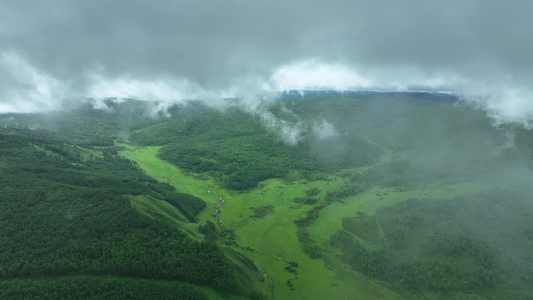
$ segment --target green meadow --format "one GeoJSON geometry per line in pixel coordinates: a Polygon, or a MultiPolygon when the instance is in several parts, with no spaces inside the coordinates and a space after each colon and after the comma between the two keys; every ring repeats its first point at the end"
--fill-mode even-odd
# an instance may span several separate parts
{"type": "MultiPolygon", "coordinates": [[[[293,198],[304,196],[305,191],[315,187],[321,190],[319,197],[323,197],[328,188],[334,189],[341,185],[341,179],[337,182],[331,180],[310,182],[306,180],[289,183],[282,179],[272,179],[261,182],[259,187],[246,192],[229,191],[216,184],[213,180],[193,174],[186,175],[178,168],[158,158],[156,153],[161,147],[136,147],[120,144],[127,149],[119,152],[122,156],[134,160],[150,176],[174,186],[179,192],[186,192],[199,197],[210,204],[199,216],[200,224],[207,220],[214,221],[212,214],[221,196],[226,202],[220,215],[225,227],[235,231],[237,245],[226,246],[251,258],[254,262],[266,275],[267,279],[258,284],[264,294],[280,299],[292,298],[296,295],[310,299],[322,299],[326,297],[341,299],[345,297],[370,298],[380,295],[389,299],[402,299],[398,294],[377,284],[371,279],[360,275],[357,271],[346,269],[335,270],[334,264],[326,266],[325,260],[308,258],[296,236],[297,228],[293,221],[304,216],[311,206],[294,204],[293,198]],[[272,205],[272,211],[263,216],[254,216],[254,208],[260,207],[272,205]],[[297,276],[285,270],[289,262],[298,262],[297,276]],[[291,280],[294,290],[286,283],[291,280]]],[[[135,199],[131,205],[144,212],[147,208],[141,207],[135,199]]]]}
{"type": "Polygon", "coordinates": [[[217,244],[254,261],[253,267],[240,264],[241,268],[261,275],[255,278],[256,288],[269,298],[342,299],[394,299],[439,298],[441,293],[462,299],[465,289],[476,290],[479,295],[489,296],[505,267],[483,261],[496,255],[485,242],[473,237],[461,228],[473,213],[471,205],[476,197],[493,197],[495,169],[506,157],[496,158],[489,148],[477,153],[478,142],[505,143],[502,133],[494,132],[485,117],[467,108],[456,108],[445,102],[412,98],[401,95],[381,96],[370,95],[296,100],[273,105],[270,109],[275,116],[290,123],[296,116],[287,113],[288,106],[307,127],[307,141],[293,147],[285,145],[270,131],[257,126],[258,120],[237,111],[199,113],[184,119],[150,126],[137,132],[120,153],[135,162],[150,176],[175,187],[177,191],[192,194],[209,204],[198,216],[198,224],[186,224],[194,237],[200,237],[199,226],[209,221],[217,225],[217,244]],[[344,136],[324,141],[313,136],[316,115],[331,121],[332,125],[345,131],[344,136]],[[440,268],[445,264],[444,281],[428,276],[440,268]],[[460,245],[438,251],[441,242],[460,245]],[[450,257],[471,267],[466,269],[450,257]],[[412,206],[413,213],[404,210],[412,206]]]}
{"type": "MultiPolygon", "coordinates": [[[[314,188],[320,189],[319,198],[324,198],[328,190],[336,190],[345,182],[341,177],[331,176],[326,180],[314,181],[302,180],[290,183],[282,179],[272,179],[261,182],[258,187],[246,192],[229,191],[220,186],[211,179],[193,174],[186,174],[176,167],[158,158],[157,154],[160,147],[137,147],[121,145],[127,149],[120,152],[123,156],[134,160],[150,176],[174,186],[178,191],[190,193],[209,203],[208,207],[199,216],[200,223],[210,220],[214,221],[212,214],[221,196],[225,201],[220,217],[225,227],[235,231],[237,245],[226,246],[251,258],[254,262],[266,275],[266,279],[257,285],[264,293],[279,299],[291,298],[296,294],[309,299],[322,299],[326,297],[341,299],[345,297],[374,298],[379,295],[388,299],[400,299],[405,298],[346,265],[333,253],[326,253],[325,259],[312,259],[302,250],[302,246],[296,237],[298,228],[293,221],[304,216],[313,206],[294,203],[294,198],[305,196],[305,191],[314,188]],[[254,208],[273,206],[266,215],[254,216],[254,208]],[[289,262],[298,262],[297,276],[285,270],[289,262]],[[286,281],[291,281],[295,290],[290,289],[286,281]]],[[[389,206],[413,198],[421,197],[450,198],[486,191],[487,185],[471,183],[439,185],[425,189],[404,191],[393,189],[374,187],[360,194],[346,198],[341,202],[335,202],[321,209],[319,216],[308,228],[312,238],[327,251],[336,251],[327,245],[331,235],[342,229],[342,220],[361,212],[371,215],[380,207],[389,206]]],[[[143,212],[149,210],[139,204],[139,200],[132,199],[132,206],[143,212]]],[[[149,212],[169,219],[168,213],[151,208],[149,212]]],[[[177,223],[181,223],[180,214],[173,211],[177,223]]]]}

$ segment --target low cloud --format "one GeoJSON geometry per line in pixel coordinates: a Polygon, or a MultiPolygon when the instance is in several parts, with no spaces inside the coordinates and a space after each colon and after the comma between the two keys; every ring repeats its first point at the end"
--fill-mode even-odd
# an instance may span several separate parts
{"type": "MultiPolygon", "coordinates": [[[[95,99],[95,108],[105,109],[106,105],[96,99],[113,98],[130,98],[158,102],[156,110],[165,111],[168,106],[193,100],[200,100],[209,106],[222,109],[227,106],[225,98],[240,98],[239,104],[252,113],[265,102],[274,101],[281,91],[320,89],[343,91],[350,90],[374,90],[397,91],[422,90],[452,92],[457,94],[463,101],[486,111],[496,125],[508,123],[518,123],[529,129],[533,127],[533,108],[532,89],[508,79],[498,81],[492,78],[467,78],[454,74],[436,74],[432,76],[413,69],[392,69],[387,72],[373,70],[363,74],[341,64],[324,62],[316,59],[300,61],[275,68],[271,74],[263,78],[259,76],[237,77],[233,79],[231,85],[216,89],[207,89],[185,78],[162,77],[150,78],[137,78],[130,76],[114,77],[106,77],[95,72],[85,76],[80,88],[79,82],[63,81],[32,65],[22,57],[13,52],[3,52],[0,56],[2,86],[0,106],[0,113],[13,112],[40,112],[62,109],[63,104],[85,98],[95,99]]],[[[266,115],[262,119],[271,128],[277,127],[284,128],[284,136],[294,144],[299,140],[297,130],[287,130],[287,124],[274,121],[275,117],[266,115]]]]}
{"type": "Polygon", "coordinates": [[[283,107],[282,111],[287,114],[294,116],[294,120],[290,120],[277,116],[268,109],[268,105],[275,98],[270,93],[262,96],[254,95],[246,95],[231,103],[231,105],[237,107],[246,112],[258,117],[262,124],[268,131],[273,132],[287,145],[296,145],[304,139],[305,127],[304,123],[297,118],[291,111],[283,107]]]}
{"type": "Polygon", "coordinates": [[[482,84],[473,84],[463,88],[461,95],[464,101],[486,111],[489,117],[494,121],[495,125],[500,125],[510,123],[520,124],[527,129],[533,129],[533,89],[519,86],[503,86],[495,83],[494,85],[482,84]]]}
{"type": "Polygon", "coordinates": [[[328,89],[341,91],[346,90],[363,89],[374,88],[376,84],[363,77],[353,70],[343,65],[334,63],[327,63],[314,59],[280,66],[270,77],[272,89],[279,91],[290,90],[328,89]]]}
{"type": "Polygon", "coordinates": [[[28,112],[45,111],[58,109],[61,100],[69,95],[65,83],[37,69],[15,53],[11,52],[1,52],[0,57],[0,113],[13,112],[28,112]]]}
{"type": "Polygon", "coordinates": [[[135,98],[163,103],[181,103],[192,99],[201,100],[213,107],[224,108],[226,98],[264,99],[284,90],[329,89],[341,91],[355,89],[406,91],[419,90],[454,92],[467,102],[487,111],[496,124],[514,122],[530,128],[533,118],[531,94],[533,45],[529,27],[533,2],[521,1],[510,3],[495,0],[430,2],[410,1],[343,1],[332,3],[321,1],[270,1],[251,5],[245,1],[231,0],[221,3],[159,1],[155,3],[133,0],[126,5],[109,1],[22,0],[0,2],[0,112],[28,112],[60,109],[63,104],[89,97],[135,98]]]}
{"type": "Polygon", "coordinates": [[[322,120],[319,122],[315,122],[314,126],[313,127],[313,133],[318,140],[325,140],[333,137],[337,137],[339,134],[335,129],[333,125],[327,121],[326,120],[322,120]]]}

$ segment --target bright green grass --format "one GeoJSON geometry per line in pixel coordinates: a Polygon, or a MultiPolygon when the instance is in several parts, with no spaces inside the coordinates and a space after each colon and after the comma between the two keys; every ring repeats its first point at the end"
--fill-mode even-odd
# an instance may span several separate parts
{"type": "Polygon", "coordinates": [[[207,202],[216,203],[215,199],[211,199],[211,197],[204,197],[207,193],[206,190],[211,188],[215,185],[212,180],[201,180],[190,176],[186,176],[181,170],[174,166],[159,159],[156,155],[161,147],[157,146],[151,147],[136,148],[122,144],[118,145],[126,147],[126,150],[118,152],[123,156],[129,159],[136,161],[141,169],[145,171],[147,175],[157,179],[162,182],[166,182],[174,186],[179,192],[189,194],[198,197],[207,202]]]}
{"type": "MultiPolygon", "coordinates": [[[[259,187],[247,192],[234,192],[223,189],[211,179],[204,178],[200,179],[191,175],[187,175],[174,166],[158,159],[156,155],[160,147],[150,147],[136,148],[122,144],[125,148],[120,154],[137,162],[140,167],[150,176],[175,186],[178,191],[191,194],[202,199],[208,203],[207,207],[199,216],[200,223],[210,220],[214,221],[212,214],[220,196],[226,201],[220,216],[227,227],[236,231],[238,246],[228,247],[249,256],[268,278],[255,284],[266,295],[275,299],[301,298],[306,299],[403,299],[399,295],[350,269],[345,269],[340,262],[335,270],[327,269],[323,259],[311,259],[304,253],[296,235],[297,228],[293,221],[305,215],[312,206],[293,203],[293,198],[304,196],[306,190],[317,186],[321,191],[317,196],[322,200],[328,190],[334,190],[345,182],[341,179],[315,182],[299,181],[289,184],[279,179],[273,179],[262,182],[259,187]],[[261,218],[253,217],[253,208],[266,205],[274,205],[273,215],[261,218]],[[286,270],[287,261],[294,261],[300,264],[297,268],[298,278],[286,270]],[[295,290],[290,290],[287,282],[291,278],[295,290]],[[249,251],[246,247],[254,249],[249,251]]],[[[188,225],[192,230],[194,225],[188,225]]]]}
{"type": "Polygon", "coordinates": [[[319,198],[323,198],[328,188],[334,189],[342,184],[343,180],[333,181],[320,181],[312,182],[300,181],[290,185],[279,179],[272,179],[262,182],[262,186],[245,193],[239,193],[233,198],[226,198],[226,206],[221,215],[227,226],[236,230],[238,243],[243,246],[248,246],[256,250],[247,252],[263,267],[268,275],[274,281],[276,298],[283,299],[304,295],[312,299],[322,299],[330,297],[341,299],[348,297],[372,298],[373,293],[387,294],[392,297],[392,293],[365,279],[357,276],[353,271],[348,277],[344,276],[340,279],[335,272],[326,268],[322,259],[311,259],[302,250],[300,243],[296,237],[297,228],[293,221],[303,216],[312,207],[308,205],[300,206],[293,202],[294,197],[303,197],[306,190],[315,187],[320,188],[319,198]],[[263,218],[253,217],[251,207],[257,207],[267,205],[274,205],[274,214],[263,218]],[[300,265],[296,269],[298,273],[298,279],[293,279],[294,291],[290,291],[287,281],[295,277],[285,269],[288,261],[295,261],[300,265]]]}

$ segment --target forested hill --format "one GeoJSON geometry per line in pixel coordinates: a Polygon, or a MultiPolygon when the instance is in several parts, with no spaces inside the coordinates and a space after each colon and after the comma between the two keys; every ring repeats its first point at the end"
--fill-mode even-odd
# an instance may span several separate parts
{"type": "Polygon", "coordinates": [[[215,244],[193,240],[172,225],[163,221],[145,218],[132,208],[126,195],[146,195],[175,204],[192,222],[205,205],[203,201],[194,197],[176,193],[171,185],[160,183],[145,175],[128,160],[119,157],[112,148],[86,148],[58,141],[0,133],[0,229],[0,299],[11,299],[39,296],[47,299],[99,297],[104,296],[114,298],[140,298],[157,290],[161,298],[172,298],[179,294],[182,298],[205,299],[205,295],[192,284],[210,286],[219,290],[234,293],[247,293],[245,289],[238,286],[234,267],[215,244]],[[90,276],[88,284],[81,285],[78,276],[90,276]],[[175,280],[174,285],[157,280],[175,280]],[[55,287],[49,295],[41,292],[55,287]],[[134,295],[123,292],[127,290],[137,291],[134,295]],[[42,279],[49,283],[43,286],[42,279]]]}
{"type": "Polygon", "coordinates": [[[163,110],[158,103],[129,99],[118,100],[114,98],[110,98],[98,102],[92,99],[87,99],[76,104],[72,103],[63,110],[40,114],[36,113],[20,114],[0,114],[0,131],[2,132],[63,141],[67,143],[91,147],[114,146],[114,140],[128,140],[132,133],[149,125],[167,121],[169,117],[181,118],[206,109],[201,103],[193,102],[186,104],[175,104],[163,110]]]}
{"type": "Polygon", "coordinates": [[[168,121],[148,126],[132,134],[131,142],[142,145],[162,145],[159,157],[187,171],[195,173],[206,173],[217,179],[224,187],[235,190],[248,190],[257,186],[260,181],[272,178],[284,178],[290,181],[305,178],[311,180],[325,177],[324,172],[350,167],[364,166],[376,162],[383,150],[352,131],[328,138],[316,137],[317,124],[311,119],[300,119],[283,108],[284,103],[280,102],[270,106],[272,117],[279,119],[279,124],[269,127],[262,118],[261,114],[247,113],[238,108],[232,108],[223,112],[208,110],[183,118],[174,118],[168,121]],[[294,145],[288,145],[283,136],[283,132],[292,130],[300,141],[294,145]]]}
{"type": "Polygon", "coordinates": [[[239,99],[228,99],[225,111],[210,109],[200,103],[169,106],[162,110],[159,104],[133,100],[108,99],[98,102],[90,100],[65,111],[43,114],[0,114],[0,299],[120,298],[253,299],[329,298],[394,299],[532,299],[533,291],[531,188],[533,133],[518,124],[493,124],[491,117],[449,95],[394,93],[370,93],[286,99],[260,105],[255,109],[240,105],[239,99]]]}

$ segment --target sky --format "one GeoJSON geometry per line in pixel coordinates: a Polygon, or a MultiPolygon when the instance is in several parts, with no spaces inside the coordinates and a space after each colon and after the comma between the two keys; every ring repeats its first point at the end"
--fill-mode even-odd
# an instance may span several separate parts
{"type": "Polygon", "coordinates": [[[533,1],[519,0],[510,1],[476,0],[424,1],[420,0],[392,1],[326,1],[276,0],[264,1],[242,0],[213,1],[63,0],[0,0],[0,112],[26,112],[59,109],[64,101],[78,101],[85,97],[124,97],[171,102],[200,99],[215,106],[225,97],[255,97],[292,89],[383,90],[433,90],[454,92],[467,102],[486,110],[497,122],[517,122],[530,126],[533,121],[533,41],[531,37],[533,1]]]}

